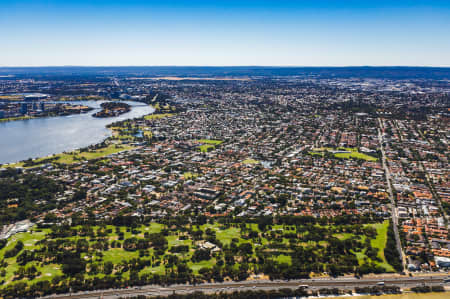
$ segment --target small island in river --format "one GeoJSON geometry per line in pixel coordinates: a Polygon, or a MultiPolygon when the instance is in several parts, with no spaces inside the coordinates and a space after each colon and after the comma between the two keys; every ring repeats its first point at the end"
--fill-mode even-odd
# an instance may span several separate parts
{"type": "Polygon", "coordinates": [[[128,112],[132,110],[129,104],[121,102],[106,102],[101,104],[101,106],[102,110],[94,114],[93,113],[93,117],[104,118],[117,116],[128,112]]]}

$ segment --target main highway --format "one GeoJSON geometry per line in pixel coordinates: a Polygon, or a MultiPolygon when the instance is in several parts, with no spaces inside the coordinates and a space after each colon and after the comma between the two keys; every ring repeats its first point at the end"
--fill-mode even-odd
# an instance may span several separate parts
{"type": "Polygon", "coordinates": [[[397,286],[401,288],[408,288],[416,286],[426,285],[430,286],[437,285],[445,285],[446,276],[436,274],[435,276],[419,276],[415,277],[403,276],[397,276],[373,278],[364,278],[360,279],[354,278],[326,278],[297,280],[283,281],[257,280],[238,282],[208,283],[195,285],[175,285],[165,286],[149,285],[124,289],[113,289],[75,293],[71,294],[53,295],[44,297],[50,299],[64,299],[75,298],[79,299],[102,298],[107,299],[111,298],[128,297],[141,295],[152,296],[166,296],[174,293],[181,294],[186,294],[196,292],[212,293],[242,291],[250,290],[257,291],[263,290],[265,291],[285,288],[296,289],[302,286],[306,287],[311,290],[317,290],[323,288],[329,288],[352,289],[356,287],[363,287],[380,285],[382,283],[387,286],[397,286]]]}

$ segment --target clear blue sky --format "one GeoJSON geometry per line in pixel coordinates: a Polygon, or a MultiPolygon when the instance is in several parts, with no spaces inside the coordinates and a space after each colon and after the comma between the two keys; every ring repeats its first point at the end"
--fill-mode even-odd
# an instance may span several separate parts
{"type": "Polygon", "coordinates": [[[381,65],[450,66],[450,1],[406,1],[402,0],[354,1],[337,0],[333,1],[312,0],[308,1],[263,1],[234,0],[220,1],[179,0],[154,1],[150,0],[106,1],[86,0],[70,1],[28,1],[0,0],[0,66],[83,65],[253,65],[312,66],[381,65]]]}

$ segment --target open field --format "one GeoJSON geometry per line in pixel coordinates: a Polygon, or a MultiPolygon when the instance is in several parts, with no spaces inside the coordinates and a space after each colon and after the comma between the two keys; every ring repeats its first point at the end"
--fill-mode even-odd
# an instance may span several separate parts
{"type": "Polygon", "coordinates": [[[326,151],[327,152],[332,153],[334,157],[344,159],[356,159],[368,161],[375,161],[379,160],[375,157],[362,153],[359,152],[357,148],[338,148],[336,149],[327,147],[323,147],[321,148],[313,148],[311,152],[310,153],[311,155],[315,155],[324,156],[326,151]],[[333,151],[348,151],[344,153],[333,153],[333,151]]]}
{"type": "Polygon", "coordinates": [[[144,118],[147,120],[161,119],[162,118],[174,116],[176,114],[170,113],[165,113],[161,114],[154,114],[146,115],[144,118]]]}
{"type": "Polygon", "coordinates": [[[389,223],[388,221],[384,221],[383,223],[377,224],[372,225],[372,227],[376,228],[377,232],[377,236],[375,239],[371,240],[371,244],[374,248],[378,248],[379,249],[378,254],[382,261],[380,265],[390,272],[394,272],[394,270],[390,264],[388,264],[384,255],[384,249],[386,246],[387,238],[387,234],[389,223]]]}
{"type": "Polygon", "coordinates": [[[197,140],[197,142],[203,144],[198,147],[198,149],[202,152],[207,152],[215,149],[215,146],[219,145],[224,142],[220,140],[202,139],[201,140],[197,140]]]}
{"type": "Polygon", "coordinates": [[[354,152],[350,153],[339,153],[335,154],[335,157],[340,158],[347,159],[351,159],[351,158],[369,161],[377,161],[378,159],[369,155],[363,153],[357,152],[354,152]]]}
{"type": "Polygon", "coordinates": [[[105,148],[85,152],[81,152],[77,151],[67,154],[61,154],[56,162],[67,164],[71,164],[77,161],[82,160],[90,160],[99,158],[103,157],[119,152],[129,150],[134,148],[132,146],[122,145],[110,145],[105,148]]]}
{"type": "Polygon", "coordinates": [[[202,139],[200,140],[196,140],[200,143],[206,144],[219,145],[224,142],[220,140],[203,139],[202,139]]]}
{"type": "Polygon", "coordinates": [[[72,164],[81,161],[86,160],[90,160],[99,158],[107,156],[111,154],[132,149],[132,146],[124,145],[116,145],[112,144],[104,148],[82,152],[78,150],[71,152],[67,153],[63,153],[41,158],[35,159],[33,161],[33,166],[27,166],[26,162],[21,162],[10,164],[4,165],[7,167],[33,167],[48,163],[49,159],[51,159],[50,163],[72,164]]]}
{"type": "Polygon", "coordinates": [[[198,147],[198,148],[200,151],[205,153],[209,151],[210,150],[214,150],[215,148],[215,146],[213,145],[207,144],[205,144],[198,147]]]}
{"type": "Polygon", "coordinates": [[[247,159],[242,162],[244,164],[257,164],[260,162],[257,160],[251,159],[247,159]]]}
{"type": "Polygon", "coordinates": [[[0,123],[3,122],[16,121],[20,120],[24,120],[33,119],[33,117],[29,116],[20,116],[22,117],[18,117],[4,118],[0,119],[0,123]]]}
{"type": "Polygon", "coordinates": [[[190,179],[198,177],[198,174],[196,173],[189,172],[185,172],[183,175],[184,179],[190,179]]]}

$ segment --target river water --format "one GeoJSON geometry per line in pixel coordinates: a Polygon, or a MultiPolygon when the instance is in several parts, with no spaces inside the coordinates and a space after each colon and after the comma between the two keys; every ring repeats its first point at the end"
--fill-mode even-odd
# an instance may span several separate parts
{"type": "Polygon", "coordinates": [[[101,102],[95,101],[78,101],[72,103],[77,104],[86,105],[95,108],[94,110],[84,114],[79,114],[67,116],[40,118],[0,123],[0,164],[17,162],[25,159],[42,157],[66,151],[70,151],[100,142],[111,135],[111,131],[106,128],[106,125],[117,121],[139,117],[155,112],[152,107],[142,103],[130,101],[125,102],[132,106],[131,111],[116,117],[106,118],[95,118],[91,115],[99,111],[101,102]]]}

